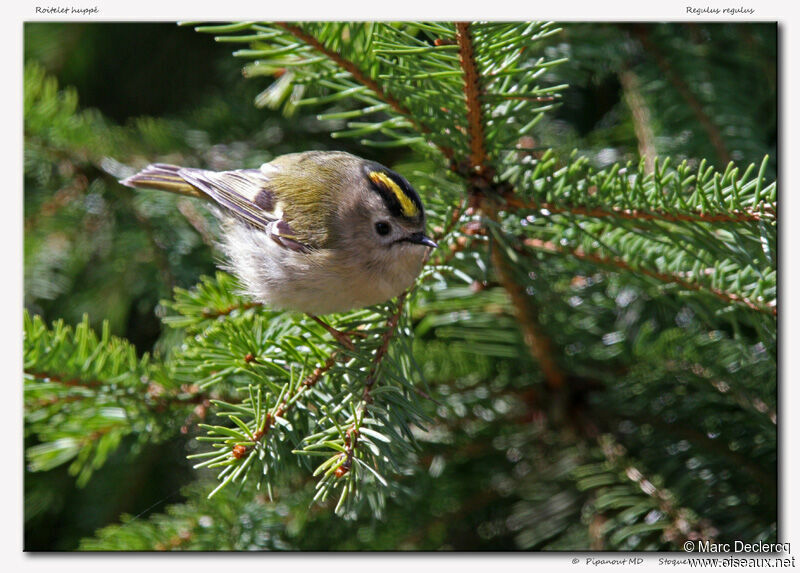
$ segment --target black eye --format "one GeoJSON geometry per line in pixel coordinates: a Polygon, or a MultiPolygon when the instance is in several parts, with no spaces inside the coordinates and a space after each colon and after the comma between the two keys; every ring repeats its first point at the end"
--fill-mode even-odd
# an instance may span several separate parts
{"type": "Polygon", "coordinates": [[[384,236],[389,234],[391,230],[391,227],[389,223],[385,221],[380,221],[375,224],[375,229],[378,234],[384,236]]]}

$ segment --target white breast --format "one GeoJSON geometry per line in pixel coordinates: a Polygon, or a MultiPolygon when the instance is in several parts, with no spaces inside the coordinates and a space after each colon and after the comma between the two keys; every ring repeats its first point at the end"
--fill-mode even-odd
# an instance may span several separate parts
{"type": "Polygon", "coordinates": [[[343,253],[339,256],[329,250],[320,250],[304,253],[281,247],[266,233],[238,223],[226,224],[222,247],[228,259],[227,269],[238,277],[247,295],[273,308],[291,310],[320,315],[360,308],[386,301],[400,294],[413,283],[421,268],[425,247],[404,244],[392,249],[392,253],[366,264],[363,258],[343,253]]]}

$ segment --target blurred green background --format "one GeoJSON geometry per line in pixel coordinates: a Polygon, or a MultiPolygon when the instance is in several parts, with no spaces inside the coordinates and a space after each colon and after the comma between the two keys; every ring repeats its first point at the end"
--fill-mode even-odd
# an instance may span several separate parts
{"type": "MultiPolygon", "coordinates": [[[[301,110],[291,119],[253,104],[270,78],[243,78],[242,62],[231,56],[233,48],[173,23],[26,23],[25,28],[25,162],[24,225],[25,307],[49,321],[60,319],[76,324],[87,312],[94,327],[109,319],[112,332],[135,343],[139,352],[168,353],[169,333],[161,330],[159,300],[170,297],[174,286],[189,287],[215,270],[214,219],[189,201],[155,192],[135,192],[115,182],[134,168],[154,160],[219,169],[254,167],[280,154],[311,149],[345,149],[390,165],[404,158],[402,152],[365,149],[352,140],[332,140],[328,134],[336,123],[317,121],[313,110],[301,110]]],[[[708,158],[722,168],[729,158],[746,165],[777,149],[777,29],[775,25],[675,24],[642,25],[602,24],[570,25],[546,47],[555,55],[569,56],[570,62],[555,69],[548,81],[570,83],[560,107],[544,121],[537,144],[566,153],[576,147],[599,166],[637,158],[642,148],[632,117],[624,72],[635,68],[640,93],[649,106],[655,151],[679,159],[708,158]],[[699,126],[696,111],[681,87],[690,84],[696,99],[719,127],[724,147],[699,126]]],[[[193,479],[182,439],[147,447],[132,465],[120,452],[92,477],[92,488],[78,489],[65,469],[25,474],[25,549],[30,550],[72,550],[85,537],[127,512],[136,516],[182,500],[178,488],[193,479]]],[[[482,546],[478,530],[466,524],[449,535],[467,547],[482,546]]],[[[493,549],[516,548],[510,533],[492,538],[493,549]]],[[[447,478],[468,482],[467,464],[462,475],[447,478]]],[[[775,177],[774,161],[767,177],[775,177]]]]}

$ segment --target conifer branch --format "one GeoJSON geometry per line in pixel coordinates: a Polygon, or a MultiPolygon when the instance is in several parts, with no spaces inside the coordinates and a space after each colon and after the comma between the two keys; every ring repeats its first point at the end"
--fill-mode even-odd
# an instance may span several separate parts
{"type": "Polygon", "coordinates": [[[677,222],[736,223],[756,222],[773,219],[775,215],[775,209],[769,206],[765,206],[756,210],[751,209],[733,210],[723,213],[671,213],[656,209],[645,210],[613,207],[603,208],[591,208],[578,205],[571,206],[524,199],[513,193],[507,192],[502,195],[505,207],[522,210],[546,210],[554,214],[565,214],[601,218],[617,218],[631,220],[677,222]]]}
{"type": "Polygon", "coordinates": [[[648,424],[660,429],[665,432],[675,434],[686,439],[695,446],[725,458],[729,458],[732,465],[742,468],[747,474],[767,490],[775,493],[775,477],[767,472],[752,459],[747,456],[732,450],[718,440],[711,439],[704,433],[680,424],[671,424],[656,416],[628,416],[630,420],[638,424],[648,424]]]}
{"type": "Polygon", "coordinates": [[[737,385],[715,377],[709,370],[702,365],[697,363],[687,364],[683,363],[678,365],[680,370],[690,372],[694,375],[707,380],[714,389],[721,394],[731,393],[737,404],[760,415],[765,415],[773,425],[777,425],[777,413],[775,409],[770,407],[761,399],[753,396],[748,393],[736,388],[737,385]]]}
{"type": "Polygon", "coordinates": [[[389,346],[397,328],[403,309],[405,300],[409,293],[408,289],[397,297],[397,309],[388,317],[386,329],[382,336],[382,343],[378,348],[369,371],[365,380],[364,395],[365,400],[369,400],[369,391],[374,383],[374,377],[380,365],[387,353],[389,346]]]}
{"type": "MultiPolygon", "coordinates": [[[[164,407],[174,405],[201,404],[208,400],[208,396],[196,389],[191,392],[186,392],[185,389],[181,389],[187,396],[181,396],[177,393],[167,391],[160,386],[151,383],[146,392],[147,396],[153,398],[154,402],[142,401],[143,404],[153,410],[162,411],[164,407]]],[[[110,384],[106,381],[97,379],[85,380],[75,377],[67,377],[51,372],[38,371],[26,369],[23,374],[37,380],[41,380],[61,385],[67,388],[82,388],[93,391],[110,384]]],[[[39,406],[61,402],[72,402],[93,399],[88,395],[70,395],[68,396],[55,396],[47,402],[40,402],[39,406]]]]}
{"type": "Polygon", "coordinates": [[[645,160],[645,172],[651,174],[654,170],[656,153],[655,142],[655,137],[652,129],[649,110],[641,94],[638,78],[631,70],[625,70],[618,75],[622,86],[624,97],[630,110],[638,145],[639,156],[645,160]]]}
{"type": "MultiPolygon", "coordinates": [[[[338,357],[336,351],[333,351],[327,358],[323,364],[319,366],[300,383],[292,393],[284,397],[280,404],[278,405],[273,414],[267,413],[261,426],[251,437],[253,442],[256,444],[260,443],[268,434],[275,422],[275,418],[282,417],[291,409],[292,405],[296,403],[299,396],[318,383],[322,378],[334,365],[338,357]]],[[[244,458],[255,445],[251,446],[246,446],[238,445],[232,448],[232,454],[234,458],[240,459],[244,458]]]]}
{"type": "Polygon", "coordinates": [[[83,380],[76,377],[72,378],[65,378],[61,375],[52,372],[25,370],[25,374],[40,380],[45,380],[69,387],[97,388],[103,384],[103,382],[99,380],[83,380]]]}
{"type": "Polygon", "coordinates": [[[257,301],[244,301],[238,304],[234,304],[223,308],[207,308],[202,311],[202,317],[206,319],[211,319],[226,316],[236,311],[244,311],[253,308],[258,308],[263,306],[263,304],[257,301]]]}
{"type": "Polygon", "coordinates": [[[717,154],[719,160],[722,165],[727,165],[731,160],[731,156],[726,146],[719,127],[712,121],[700,102],[686,83],[673,69],[669,62],[658,47],[650,38],[645,28],[637,24],[632,27],[634,34],[640,41],[645,48],[655,59],[658,66],[691,109],[697,120],[701,124],[717,154]]]}
{"type": "Polygon", "coordinates": [[[335,471],[335,476],[340,479],[351,470],[359,442],[360,428],[369,405],[374,400],[371,394],[377,371],[388,351],[389,346],[401,317],[405,301],[410,291],[406,290],[397,299],[397,309],[388,317],[386,329],[381,336],[382,341],[376,352],[364,381],[364,385],[360,403],[357,408],[357,412],[352,423],[346,431],[343,439],[345,452],[342,454],[344,459],[335,471]]]}
{"type": "Polygon", "coordinates": [[[468,23],[459,21],[456,25],[456,36],[459,49],[460,62],[464,75],[464,91],[466,99],[468,132],[471,152],[470,157],[470,167],[479,174],[485,169],[486,153],[485,141],[480,99],[481,89],[479,75],[474,58],[473,45],[468,23]]]}
{"type": "Polygon", "coordinates": [[[690,511],[677,505],[671,492],[657,486],[625,458],[625,449],[610,436],[606,434],[598,437],[598,443],[604,456],[612,466],[621,469],[627,478],[638,486],[640,490],[655,500],[659,508],[671,521],[671,527],[664,531],[664,537],[676,544],[687,539],[701,539],[711,541],[717,534],[717,529],[710,524],[707,519],[699,520],[692,519],[690,511]]]}
{"type": "MultiPolygon", "coordinates": [[[[459,22],[456,26],[456,36],[459,49],[459,59],[464,75],[464,89],[467,105],[467,129],[469,137],[470,151],[469,163],[471,172],[468,177],[468,191],[471,197],[492,220],[497,221],[497,211],[491,200],[484,195],[484,190],[493,187],[491,167],[487,163],[486,146],[479,95],[481,91],[480,82],[480,74],[476,64],[469,23],[459,22]]],[[[549,386],[554,389],[561,388],[565,379],[564,374],[553,359],[554,354],[549,339],[544,336],[539,327],[537,313],[523,287],[516,281],[509,263],[495,243],[491,251],[491,259],[499,280],[509,295],[521,327],[526,344],[534,357],[539,363],[549,386]]]]}
{"type": "Polygon", "coordinates": [[[773,316],[777,316],[777,307],[760,304],[740,295],[698,283],[688,281],[680,276],[651,270],[640,266],[634,267],[622,259],[607,257],[592,253],[588,253],[580,247],[574,250],[564,249],[552,242],[533,238],[525,238],[522,243],[527,247],[553,254],[568,255],[578,259],[588,261],[600,265],[613,267],[627,272],[640,273],[664,283],[676,284],[686,289],[710,294],[727,303],[741,304],[755,311],[773,316]]]}
{"type": "MultiPolygon", "coordinates": [[[[345,58],[340,54],[328,48],[315,37],[304,30],[298,25],[285,22],[275,22],[276,26],[286,31],[327,57],[346,71],[357,81],[373,92],[377,98],[385,102],[399,114],[406,118],[418,131],[426,134],[430,133],[430,129],[419,121],[405,106],[389,93],[382,88],[380,84],[373,79],[356,64],[352,61],[345,58]]],[[[447,158],[451,158],[453,153],[451,149],[443,147],[438,147],[447,158]]]]}
{"type": "Polygon", "coordinates": [[[525,342],[534,357],[539,363],[548,385],[552,389],[559,389],[564,385],[565,377],[563,372],[554,359],[555,355],[549,339],[540,331],[536,310],[530,301],[530,297],[515,278],[510,264],[495,242],[491,251],[492,263],[498,275],[498,279],[509,295],[522,331],[525,342]]]}

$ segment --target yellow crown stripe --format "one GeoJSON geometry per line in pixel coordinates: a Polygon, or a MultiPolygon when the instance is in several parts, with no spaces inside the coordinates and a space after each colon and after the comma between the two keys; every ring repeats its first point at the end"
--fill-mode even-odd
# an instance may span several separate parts
{"type": "Polygon", "coordinates": [[[392,192],[397,198],[404,216],[411,218],[417,216],[419,212],[417,206],[399,186],[387,175],[383,172],[379,171],[373,171],[368,176],[377,184],[381,184],[392,192]]]}

